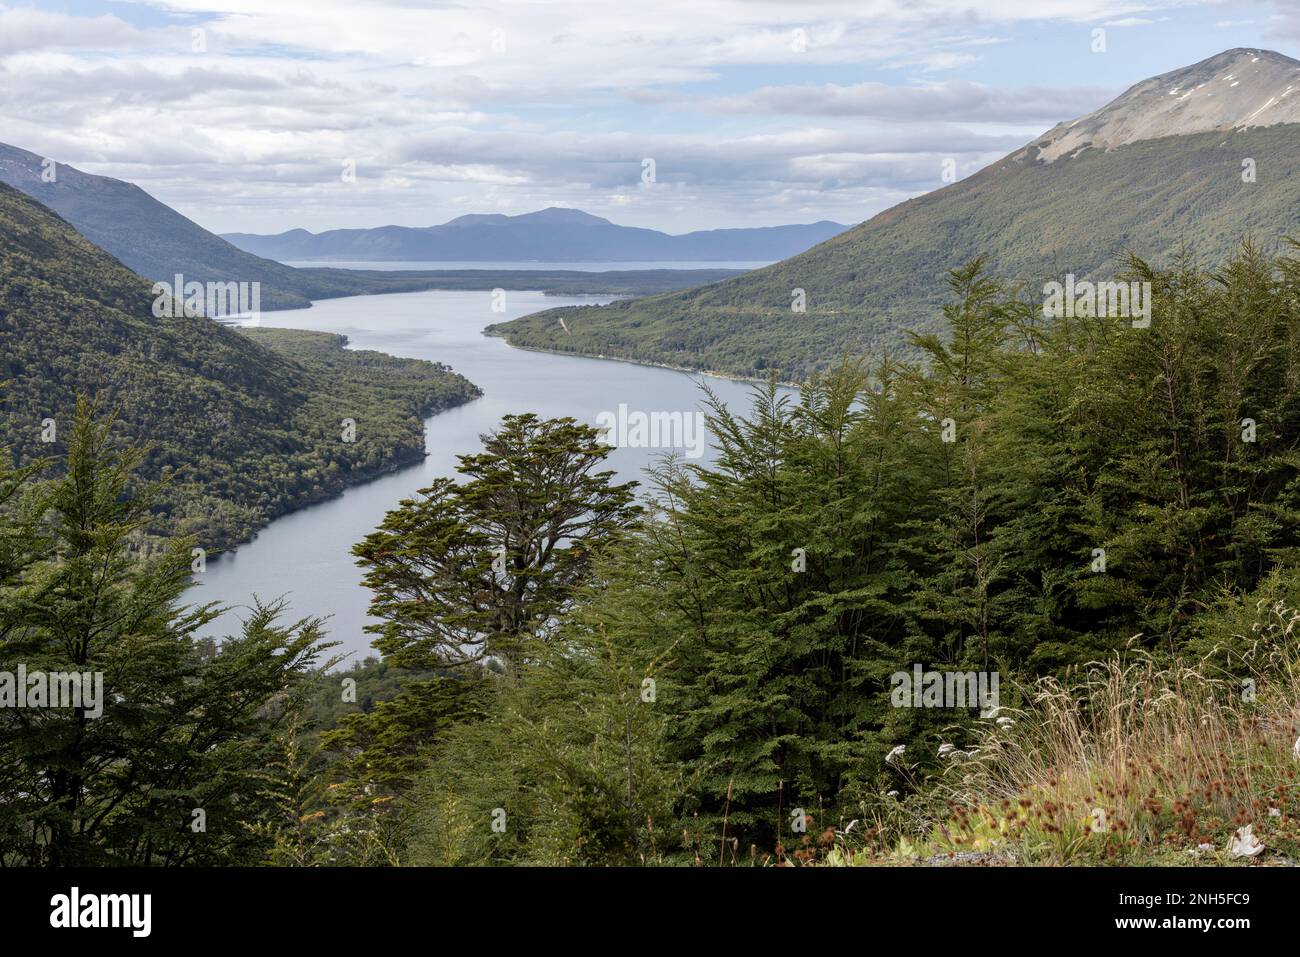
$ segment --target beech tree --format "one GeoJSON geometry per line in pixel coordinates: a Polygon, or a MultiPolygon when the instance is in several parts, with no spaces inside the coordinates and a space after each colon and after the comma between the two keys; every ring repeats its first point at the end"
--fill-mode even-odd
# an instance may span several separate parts
{"type": "Polygon", "coordinates": [[[397,665],[426,668],[495,659],[508,669],[517,667],[532,641],[546,641],[591,567],[592,559],[632,524],[639,510],[633,501],[635,483],[613,485],[611,471],[596,471],[610,451],[595,429],[568,418],[545,420],[530,414],[506,416],[497,432],[485,436],[483,453],[459,456],[461,481],[443,478],[387,515],[382,525],[353,550],[366,570],[363,582],[376,593],[370,612],[384,621],[369,629],[380,636],[374,644],[397,665]]]}
{"type": "Polygon", "coordinates": [[[513,699],[513,687],[554,638],[579,589],[591,581],[595,562],[632,528],[641,509],[634,503],[634,483],[614,484],[612,471],[598,469],[611,451],[595,430],[570,418],[545,420],[531,414],[505,417],[497,432],[483,436],[484,452],[460,457],[459,480],[442,478],[388,514],[381,526],[354,549],[375,597],[371,610],[382,622],[369,628],[379,636],[374,643],[391,665],[436,673],[436,678],[409,683],[397,697],[370,711],[347,716],[323,743],[339,756],[332,766],[336,801],[352,830],[373,835],[390,861],[397,856],[395,835],[412,810],[405,799],[420,769],[449,734],[460,734],[513,699]],[[484,682],[493,670],[504,672],[502,683],[484,682]]]}

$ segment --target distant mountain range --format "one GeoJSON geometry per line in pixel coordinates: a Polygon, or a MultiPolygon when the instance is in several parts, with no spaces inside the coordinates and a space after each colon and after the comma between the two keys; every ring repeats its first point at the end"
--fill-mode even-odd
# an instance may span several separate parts
{"type": "Polygon", "coordinates": [[[248,253],[280,260],[480,261],[485,262],[535,261],[558,262],[708,262],[768,261],[790,257],[844,231],[848,226],[826,221],[803,225],[711,230],[672,235],[654,230],[617,225],[606,219],[575,209],[553,207],[522,215],[465,215],[438,226],[420,227],[387,226],[365,229],[337,229],[314,234],[300,228],[272,236],[230,232],[221,237],[248,253]]]}
{"type": "Polygon", "coordinates": [[[906,344],[906,331],[941,331],[947,272],[983,254],[995,276],[1024,281],[1033,289],[1070,271],[1078,277],[1112,277],[1129,251],[1165,266],[1182,250],[1204,265],[1218,265],[1247,236],[1274,252],[1284,236],[1300,236],[1300,62],[1273,51],[1235,49],[1136,85],[1108,105],[1083,118],[1059,125],[1013,154],[966,179],[896,206],[794,258],[706,287],[598,307],[549,310],[490,328],[517,345],[754,376],[776,368],[783,379],[798,380],[848,354],[865,353],[883,341],[906,344]],[[806,312],[791,311],[794,289],[804,289],[806,312]]]}
{"type": "Polygon", "coordinates": [[[89,174],[62,163],[53,165],[54,181],[47,181],[45,158],[26,150],[0,143],[0,182],[32,197],[59,214],[79,232],[135,272],[151,280],[172,282],[178,273],[188,282],[260,282],[261,309],[270,310],[307,307],[312,300],[354,295],[434,289],[530,289],[562,294],[644,295],[691,286],[737,274],[738,270],[676,270],[588,272],[567,271],[427,270],[397,271],[323,268],[299,269],[244,251],[178,213],[133,184],[109,177],[89,174]]]}

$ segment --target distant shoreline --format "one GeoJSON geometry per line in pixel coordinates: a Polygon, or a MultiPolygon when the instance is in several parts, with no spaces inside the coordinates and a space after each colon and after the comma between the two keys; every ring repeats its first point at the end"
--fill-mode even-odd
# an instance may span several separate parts
{"type": "MultiPolygon", "coordinates": [[[[489,337],[503,339],[511,348],[560,356],[578,357],[625,363],[680,372],[693,375],[701,375],[724,380],[762,384],[767,382],[766,378],[739,375],[735,374],[617,356],[584,352],[571,352],[534,346],[521,345],[511,342],[508,333],[485,330],[483,334],[489,337]]],[[[801,390],[803,384],[777,379],[778,385],[801,390]]]]}

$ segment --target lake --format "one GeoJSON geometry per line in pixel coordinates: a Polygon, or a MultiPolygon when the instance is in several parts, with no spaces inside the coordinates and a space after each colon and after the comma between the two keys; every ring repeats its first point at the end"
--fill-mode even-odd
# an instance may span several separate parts
{"type": "MultiPolygon", "coordinates": [[[[289,617],[329,616],[329,634],[354,661],[374,652],[364,631],[371,593],[360,584],[361,574],[350,549],[378,525],[388,511],[439,476],[453,474],[458,455],[481,450],[480,435],[495,428],[504,414],[533,411],[544,417],[569,416],[595,426],[602,413],[691,412],[701,409],[701,382],[706,381],[733,408],[748,409],[751,384],[620,362],[519,350],[481,333],[484,326],[556,306],[608,302],[610,297],[557,297],[534,292],[508,292],[504,312],[493,312],[491,291],[433,291],[324,300],[309,309],[261,313],[261,325],[326,331],[348,335],[351,347],[445,362],[485,391],[482,398],[426,419],[426,460],[350,489],[337,498],[284,516],[263,529],[255,540],[211,561],[185,599],[192,602],[215,601],[234,609],[204,631],[217,638],[237,632],[242,612],[255,594],[264,600],[286,597],[289,617]]],[[[615,448],[608,461],[624,480],[641,478],[643,469],[664,454],[662,448],[615,448]]]]}

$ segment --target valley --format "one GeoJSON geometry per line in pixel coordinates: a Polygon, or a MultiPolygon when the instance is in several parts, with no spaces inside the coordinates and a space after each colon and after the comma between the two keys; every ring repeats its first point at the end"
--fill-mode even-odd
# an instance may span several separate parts
{"type": "MultiPolygon", "coordinates": [[[[165,939],[205,932],[201,902],[246,938],[329,900],[365,917],[419,913],[446,868],[517,868],[522,875],[656,867],[674,885],[686,871],[815,867],[900,920],[932,920],[939,868],[980,869],[956,891],[995,930],[1054,930],[1066,905],[1083,928],[1153,919],[1150,868],[1175,868],[1231,912],[1216,928],[1286,912],[1273,871],[1300,864],[1300,63],[1258,43],[1300,43],[1300,16],[1195,3],[1011,5],[985,0],[870,5],[494,3],[186,7],[89,1],[58,9],[0,6],[0,115],[15,146],[0,144],[0,858],[18,919],[59,926],[89,867],[143,889],[135,931],[165,939]]],[[[296,922],[341,946],[348,916],[296,922]]],[[[1212,925],[1172,912],[1162,926],[1212,925]]]]}

